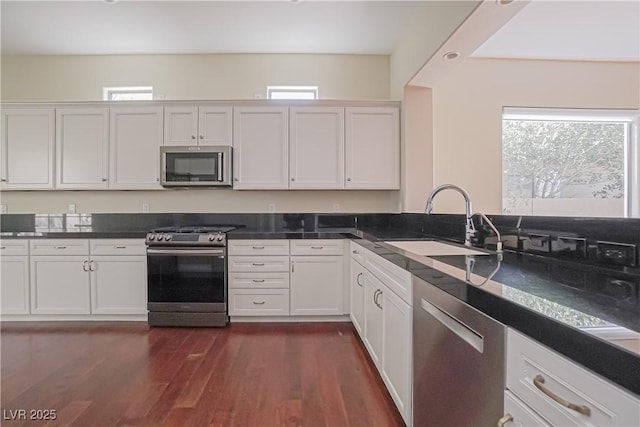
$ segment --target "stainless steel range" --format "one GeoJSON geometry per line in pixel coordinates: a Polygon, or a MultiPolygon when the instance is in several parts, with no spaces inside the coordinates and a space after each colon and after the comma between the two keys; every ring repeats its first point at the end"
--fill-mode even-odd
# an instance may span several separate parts
{"type": "Polygon", "coordinates": [[[151,326],[225,327],[228,323],[227,287],[226,233],[236,227],[228,226],[186,226],[184,227],[171,227],[152,230],[146,237],[148,277],[148,321],[151,326]]]}

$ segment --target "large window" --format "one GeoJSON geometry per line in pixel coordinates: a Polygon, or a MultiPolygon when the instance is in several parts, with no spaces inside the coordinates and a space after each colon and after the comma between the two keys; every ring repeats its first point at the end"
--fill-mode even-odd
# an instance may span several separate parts
{"type": "Polygon", "coordinates": [[[637,137],[638,111],[541,109],[505,108],[503,114],[503,212],[507,214],[571,216],[616,217],[638,216],[638,167],[639,159],[637,137]]]}

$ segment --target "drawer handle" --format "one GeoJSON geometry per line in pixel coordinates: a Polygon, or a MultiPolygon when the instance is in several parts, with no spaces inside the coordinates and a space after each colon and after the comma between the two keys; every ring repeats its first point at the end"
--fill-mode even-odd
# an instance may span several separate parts
{"type": "Polygon", "coordinates": [[[358,255],[360,254],[359,251],[355,250],[353,250],[352,253],[358,255]]]}
{"type": "Polygon", "coordinates": [[[311,249],[323,249],[323,246],[311,246],[311,249]]]}
{"type": "Polygon", "coordinates": [[[252,281],[256,283],[262,283],[266,281],[263,279],[253,279],[252,281]]]}
{"type": "Polygon", "coordinates": [[[509,413],[506,413],[504,416],[499,419],[497,423],[497,427],[504,427],[505,425],[506,424],[513,421],[514,420],[513,416],[509,413]]]}
{"type": "Polygon", "coordinates": [[[6,249],[6,246],[0,246],[1,251],[2,250],[6,249]]]}
{"type": "Polygon", "coordinates": [[[252,263],[253,266],[263,266],[266,264],[262,263],[252,263]]]}
{"type": "Polygon", "coordinates": [[[253,301],[253,304],[256,305],[264,305],[265,303],[265,301],[259,301],[261,302],[255,301],[253,301]]]}
{"type": "Polygon", "coordinates": [[[126,246],[114,246],[115,249],[126,249],[126,246]]]}
{"type": "Polygon", "coordinates": [[[68,247],[64,246],[56,246],[53,248],[58,249],[65,249],[68,247]]]}
{"type": "Polygon", "coordinates": [[[581,414],[586,416],[590,416],[591,412],[590,408],[586,406],[582,405],[578,405],[570,402],[560,397],[546,388],[543,384],[545,383],[545,378],[539,374],[534,378],[533,382],[536,387],[546,395],[555,401],[559,404],[565,407],[573,410],[581,414]]]}
{"type": "Polygon", "coordinates": [[[253,250],[254,249],[260,250],[266,248],[263,246],[252,246],[253,250]]]}

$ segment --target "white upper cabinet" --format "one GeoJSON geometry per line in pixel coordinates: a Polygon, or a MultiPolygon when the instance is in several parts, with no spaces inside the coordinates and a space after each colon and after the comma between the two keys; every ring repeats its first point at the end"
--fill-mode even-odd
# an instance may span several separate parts
{"type": "Polygon", "coordinates": [[[288,150],[289,140],[288,117],[288,107],[280,107],[267,106],[263,107],[234,107],[233,134],[233,140],[234,152],[233,156],[234,174],[234,189],[288,189],[289,173],[288,150]]]}
{"type": "Polygon", "coordinates": [[[290,107],[290,145],[289,149],[290,157],[290,176],[289,189],[344,189],[344,107],[290,107]]]}
{"type": "Polygon", "coordinates": [[[108,178],[109,164],[108,160],[109,140],[109,108],[102,108],[88,107],[84,108],[62,108],[56,110],[56,144],[57,188],[68,189],[106,189],[109,185],[108,178]]]}
{"type": "Polygon", "coordinates": [[[165,117],[164,122],[164,145],[182,145],[189,146],[200,145],[207,146],[222,145],[227,146],[232,145],[232,107],[222,106],[169,106],[164,108],[165,117]]]}
{"type": "Polygon", "coordinates": [[[163,140],[163,107],[112,107],[110,111],[110,162],[109,189],[158,189],[162,188],[159,184],[159,150],[163,140]]]}
{"type": "Polygon", "coordinates": [[[394,107],[348,107],[345,112],[346,174],[345,189],[400,189],[400,144],[399,109],[394,107]]]}
{"type": "Polygon", "coordinates": [[[53,171],[55,124],[55,114],[53,108],[21,108],[17,109],[2,109],[2,129],[0,159],[0,189],[52,189],[54,184],[53,171]]]}

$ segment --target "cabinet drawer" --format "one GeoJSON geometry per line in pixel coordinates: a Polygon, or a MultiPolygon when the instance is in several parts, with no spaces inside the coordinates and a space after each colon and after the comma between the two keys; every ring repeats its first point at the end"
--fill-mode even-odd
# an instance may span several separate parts
{"type": "Polygon", "coordinates": [[[228,265],[229,272],[289,272],[289,256],[229,256],[228,265]]]}
{"type": "Polygon", "coordinates": [[[504,413],[510,415],[511,421],[504,423],[505,427],[530,427],[534,426],[547,427],[551,426],[537,414],[530,409],[509,391],[505,391],[504,396],[504,413]]]}
{"type": "Polygon", "coordinates": [[[89,240],[83,239],[45,239],[41,240],[30,240],[30,255],[83,255],[88,256],[89,252],[89,240]]]}
{"type": "Polygon", "coordinates": [[[90,251],[91,255],[146,255],[146,247],[143,239],[97,239],[90,241],[90,251]]]}
{"type": "Polygon", "coordinates": [[[629,393],[540,344],[509,328],[507,342],[507,388],[536,412],[549,421],[552,425],[573,426],[595,425],[600,426],[640,426],[640,400],[629,393]],[[589,416],[565,407],[543,392],[541,388],[590,412],[589,416]]]}
{"type": "Polygon", "coordinates": [[[289,289],[289,272],[263,273],[240,272],[238,273],[229,273],[229,288],[256,289],[261,289],[268,288],[272,289],[276,288],[281,289],[289,289]]]}
{"type": "Polygon", "coordinates": [[[259,256],[266,255],[289,255],[289,240],[269,239],[271,240],[228,240],[228,255],[255,255],[259,256]]]}
{"type": "Polygon", "coordinates": [[[404,300],[407,304],[412,305],[412,290],[411,273],[376,254],[368,250],[365,254],[365,267],[391,290],[404,300]]]}
{"type": "Polygon", "coordinates": [[[365,248],[359,245],[353,241],[351,241],[350,244],[350,252],[352,259],[356,260],[358,263],[364,266],[365,262],[365,248]]]}
{"type": "Polygon", "coordinates": [[[266,315],[289,316],[289,289],[229,289],[229,315],[234,316],[257,316],[266,315]]]}
{"type": "Polygon", "coordinates": [[[0,240],[0,253],[2,256],[17,255],[27,255],[29,247],[29,240],[0,240]]]}
{"type": "Polygon", "coordinates": [[[291,248],[291,255],[343,255],[344,249],[344,240],[340,239],[330,239],[328,240],[293,240],[290,242],[291,248]]]}

